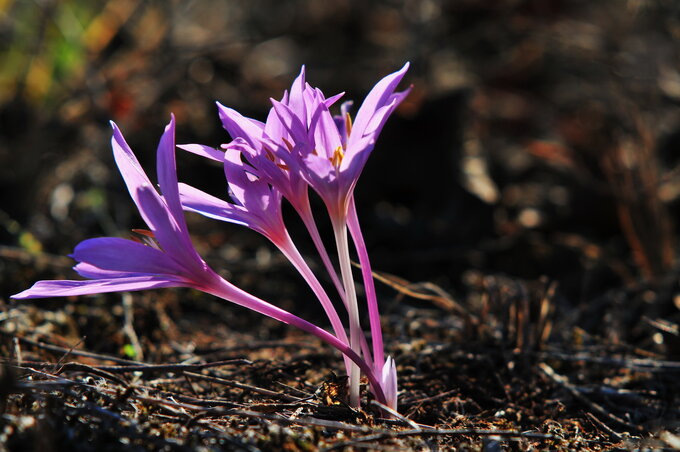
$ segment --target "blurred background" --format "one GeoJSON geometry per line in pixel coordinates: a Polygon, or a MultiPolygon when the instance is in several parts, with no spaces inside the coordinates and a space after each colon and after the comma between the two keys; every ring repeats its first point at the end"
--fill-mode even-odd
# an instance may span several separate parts
{"type": "MultiPolygon", "coordinates": [[[[216,116],[215,100],[254,118],[265,119],[270,97],[279,98],[305,64],[309,82],[329,95],[342,91],[359,103],[377,80],[411,61],[403,87],[412,84],[414,90],[386,126],[359,183],[356,198],[374,269],[413,282],[433,282],[459,299],[488,286],[489,278],[557,283],[557,302],[588,330],[597,331],[613,306],[638,321],[641,312],[671,322],[679,316],[677,273],[678,199],[680,195],[680,3],[674,1],[486,0],[168,1],[0,0],[0,226],[2,299],[23,289],[38,277],[73,277],[67,255],[81,239],[102,235],[127,236],[129,229],[143,226],[112,161],[108,120],[116,121],[149,173],[154,174],[154,149],[171,112],[177,116],[177,143],[197,142],[217,146],[230,140],[216,116]]],[[[190,217],[198,248],[217,266],[255,293],[275,299],[281,295],[292,272],[264,241],[248,230],[190,217]]],[[[220,169],[195,156],[179,154],[180,179],[224,197],[224,183],[220,169]]],[[[294,218],[289,219],[303,250],[312,251],[294,218]]],[[[382,285],[380,294],[394,294],[382,285]]]]}

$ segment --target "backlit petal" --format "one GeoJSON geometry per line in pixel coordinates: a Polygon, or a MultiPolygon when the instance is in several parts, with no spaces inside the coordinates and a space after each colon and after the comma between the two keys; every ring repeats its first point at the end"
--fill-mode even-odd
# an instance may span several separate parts
{"type": "Polygon", "coordinates": [[[157,172],[159,184],[163,198],[168,208],[168,212],[174,217],[175,221],[182,230],[186,230],[185,220],[179,197],[177,185],[177,176],[175,146],[175,119],[173,114],[170,122],[166,127],[164,132],[159,142],[157,153],[157,172]]]}
{"type": "Polygon", "coordinates": [[[111,122],[113,130],[113,135],[111,141],[114,157],[116,163],[132,198],[144,219],[146,220],[138,198],[138,189],[144,185],[151,185],[150,180],[143,170],[139,162],[127,143],[119,129],[115,123],[111,122]]]}
{"type": "Polygon", "coordinates": [[[252,146],[259,149],[259,142],[264,129],[264,124],[260,122],[243,116],[239,113],[232,109],[224,106],[218,102],[217,105],[220,118],[224,127],[233,139],[240,137],[243,138],[252,146]]]}
{"type": "Polygon", "coordinates": [[[174,217],[171,215],[165,202],[151,186],[143,186],[137,191],[142,207],[139,209],[144,211],[148,225],[162,249],[178,262],[181,262],[185,268],[190,268],[194,265],[198,264],[202,267],[202,261],[195,250],[186,229],[177,224],[174,217]]]}
{"type": "Polygon", "coordinates": [[[84,295],[124,291],[133,291],[169,287],[191,286],[188,283],[180,278],[165,276],[157,276],[146,275],[134,277],[90,280],[81,281],[73,280],[38,281],[31,288],[11,296],[11,298],[18,299],[48,298],[54,297],[84,295]]]}
{"type": "Polygon", "coordinates": [[[289,108],[288,106],[272,99],[271,100],[273,107],[281,122],[287,130],[294,142],[300,144],[307,142],[308,138],[307,127],[301,120],[297,113],[289,108]]]}
{"type": "Polygon", "coordinates": [[[366,97],[358,111],[353,126],[353,133],[350,137],[350,144],[352,143],[354,135],[358,135],[357,139],[363,137],[366,128],[377,110],[390,102],[390,98],[409,67],[409,63],[406,63],[400,70],[385,77],[376,84],[366,97]]]}
{"type": "Polygon", "coordinates": [[[185,209],[195,212],[210,218],[242,225],[248,227],[252,227],[252,222],[244,208],[227,202],[186,184],[180,183],[179,186],[181,201],[185,209]]]}
{"type": "Polygon", "coordinates": [[[223,160],[224,152],[218,149],[208,146],[197,144],[185,144],[181,145],[176,146],[181,149],[203,157],[216,161],[221,163],[223,160]]]}
{"type": "Polygon", "coordinates": [[[85,262],[101,269],[129,273],[162,274],[179,274],[183,270],[162,251],[140,243],[120,238],[110,237],[104,237],[85,240],[76,246],[71,257],[80,262],[85,262]]]}
{"type": "Polygon", "coordinates": [[[337,149],[342,147],[342,141],[337,127],[329,110],[324,104],[320,104],[313,116],[310,125],[310,133],[314,138],[314,143],[316,151],[321,155],[329,159],[333,158],[334,153],[337,149]]]}

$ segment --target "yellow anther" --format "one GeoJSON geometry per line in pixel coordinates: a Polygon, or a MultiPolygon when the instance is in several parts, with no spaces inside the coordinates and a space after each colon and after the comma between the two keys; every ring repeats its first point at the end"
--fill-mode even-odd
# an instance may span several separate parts
{"type": "Polygon", "coordinates": [[[333,166],[337,168],[341,165],[344,154],[341,146],[338,146],[334,151],[333,155],[330,159],[331,162],[333,166]]]}

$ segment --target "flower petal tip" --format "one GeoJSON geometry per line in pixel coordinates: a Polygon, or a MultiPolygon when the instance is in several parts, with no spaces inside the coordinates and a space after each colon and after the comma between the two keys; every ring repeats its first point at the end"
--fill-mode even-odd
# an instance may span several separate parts
{"type": "Polygon", "coordinates": [[[166,134],[169,131],[174,129],[176,124],[176,119],[174,113],[170,113],[170,122],[166,125],[165,130],[166,134]]]}
{"type": "Polygon", "coordinates": [[[27,298],[23,295],[28,291],[26,290],[23,291],[13,295],[10,295],[9,298],[15,300],[21,300],[27,298]]]}

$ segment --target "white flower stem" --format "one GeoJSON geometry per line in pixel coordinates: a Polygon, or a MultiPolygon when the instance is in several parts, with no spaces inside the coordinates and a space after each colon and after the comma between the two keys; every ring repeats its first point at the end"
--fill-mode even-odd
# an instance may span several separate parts
{"type": "MultiPolygon", "coordinates": [[[[351,349],[357,354],[361,355],[361,340],[362,332],[361,328],[355,286],[351,268],[347,232],[347,227],[345,219],[333,221],[333,226],[340,265],[341,275],[343,280],[349,316],[350,342],[351,349]]],[[[350,405],[354,407],[359,407],[360,399],[360,370],[358,366],[352,365],[350,371],[349,389],[350,397],[350,405]]]]}

